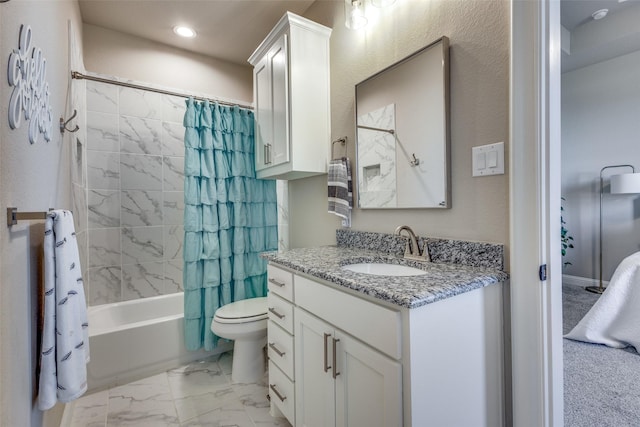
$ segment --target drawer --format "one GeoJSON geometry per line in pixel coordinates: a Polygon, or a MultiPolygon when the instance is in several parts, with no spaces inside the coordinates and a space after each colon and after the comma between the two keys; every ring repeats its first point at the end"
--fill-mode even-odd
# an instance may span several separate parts
{"type": "Polygon", "coordinates": [[[293,275],[292,273],[269,264],[267,267],[268,279],[268,287],[269,291],[274,293],[289,301],[293,302],[293,275]]]}
{"type": "Polygon", "coordinates": [[[293,334],[293,304],[270,292],[267,300],[269,321],[270,320],[291,334],[293,334]]]}
{"type": "Polygon", "coordinates": [[[275,322],[269,321],[268,324],[268,354],[269,360],[276,364],[290,379],[294,379],[294,337],[288,333],[277,325],[275,322]]]}
{"type": "Polygon", "coordinates": [[[401,316],[399,312],[317,282],[296,275],[296,304],[320,318],[395,359],[401,359],[401,316]]]}
{"type": "Polygon", "coordinates": [[[288,420],[294,426],[294,411],[295,405],[294,386],[294,382],[289,379],[271,360],[269,363],[269,393],[271,404],[276,406],[288,420]]]}

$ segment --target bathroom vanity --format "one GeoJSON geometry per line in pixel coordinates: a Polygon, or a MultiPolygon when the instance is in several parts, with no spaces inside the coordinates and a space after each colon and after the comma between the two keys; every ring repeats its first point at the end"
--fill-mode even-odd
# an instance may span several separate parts
{"type": "Polygon", "coordinates": [[[268,259],[269,292],[268,296],[269,314],[268,341],[270,393],[273,413],[281,412],[295,426],[499,426],[504,424],[502,297],[502,283],[509,277],[499,269],[447,263],[423,263],[408,261],[395,255],[358,248],[337,246],[299,249],[262,255],[268,259]],[[425,274],[418,276],[382,276],[352,272],[341,267],[355,262],[409,265],[424,270],[425,274]]]}

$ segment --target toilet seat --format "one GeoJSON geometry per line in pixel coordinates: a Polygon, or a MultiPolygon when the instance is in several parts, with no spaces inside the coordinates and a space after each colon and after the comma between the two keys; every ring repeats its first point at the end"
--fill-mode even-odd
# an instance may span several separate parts
{"type": "Polygon", "coordinates": [[[230,324],[234,324],[254,322],[267,319],[267,297],[260,297],[258,298],[253,298],[237,301],[223,306],[217,309],[214,316],[214,321],[219,323],[230,324]]]}

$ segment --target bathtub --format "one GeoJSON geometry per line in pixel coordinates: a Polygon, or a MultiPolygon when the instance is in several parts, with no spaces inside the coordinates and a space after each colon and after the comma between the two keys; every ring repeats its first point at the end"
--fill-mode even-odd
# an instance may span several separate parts
{"type": "Polygon", "coordinates": [[[90,354],[90,361],[87,367],[88,386],[89,392],[101,390],[123,384],[168,370],[189,362],[231,349],[230,343],[222,343],[214,352],[196,351],[187,351],[184,345],[183,318],[183,292],[167,295],[96,306],[88,307],[90,354]]]}

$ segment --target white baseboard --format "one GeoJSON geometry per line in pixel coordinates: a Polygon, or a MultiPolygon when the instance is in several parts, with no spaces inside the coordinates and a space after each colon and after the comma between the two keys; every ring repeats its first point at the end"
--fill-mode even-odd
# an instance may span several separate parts
{"type": "MultiPolygon", "coordinates": [[[[566,285],[577,286],[581,287],[594,286],[599,286],[599,280],[595,279],[563,274],[562,279],[562,283],[566,285]]],[[[603,286],[607,286],[609,281],[603,281],[603,286]]]]}

